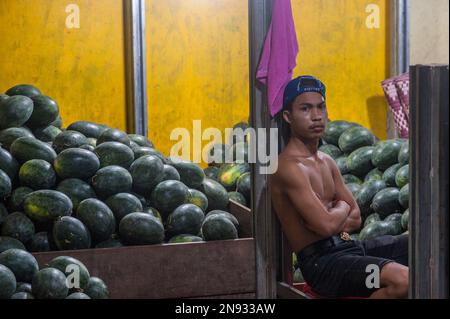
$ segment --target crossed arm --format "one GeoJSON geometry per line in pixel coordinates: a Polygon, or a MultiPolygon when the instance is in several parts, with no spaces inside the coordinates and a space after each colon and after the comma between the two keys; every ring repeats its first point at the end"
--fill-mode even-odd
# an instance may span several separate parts
{"type": "Polygon", "coordinates": [[[361,223],[360,210],[351,193],[346,186],[342,177],[335,163],[330,159],[330,167],[334,178],[336,193],[335,199],[331,207],[325,207],[312,188],[309,179],[296,163],[289,163],[285,165],[283,170],[278,171],[277,177],[280,181],[280,184],[284,186],[284,191],[293,207],[301,216],[307,228],[319,235],[325,237],[336,235],[343,231],[350,232],[359,229],[361,223]]]}

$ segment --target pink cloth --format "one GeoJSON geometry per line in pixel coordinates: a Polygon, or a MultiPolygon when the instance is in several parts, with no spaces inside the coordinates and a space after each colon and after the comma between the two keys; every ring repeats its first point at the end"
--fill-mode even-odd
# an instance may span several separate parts
{"type": "Polygon", "coordinates": [[[291,4],[290,0],[274,0],[272,12],[272,20],[265,42],[263,52],[256,76],[259,81],[266,85],[268,89],[268,100],[270,112],[273,117],[276,114],[281,110],[283,102],[283,95],[286,84],[292,79],[293,71],[296,66],[296,58],[299,51],[291,4]]]}
{"type": "Polygon", "coordinates": [[[409,90],[409,78],[407,74],[382,81],[382,85],[383,89],[390,108],[394,116],[394,122],[398,133],[401,138],[408,138],[409,134],[409,100],[408,96],[409,90]]]}

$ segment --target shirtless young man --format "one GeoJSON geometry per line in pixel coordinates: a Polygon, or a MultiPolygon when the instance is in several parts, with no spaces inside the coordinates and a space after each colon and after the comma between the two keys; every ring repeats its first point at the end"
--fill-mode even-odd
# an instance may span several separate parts
{"type": "Polygon", "coordinates": [[[273,205],[284,232],[293,250],[297,252],[298,262],[304,278],[314,291],[325,297],[336,298],[349,296],[379,298],[408,298],[408,239],[406,235],[396,236],[383,236],[372,240],[362,241],[350,240],[348,233],[358,230],[361,225],[360,211],[351,193],[347,188],[337,166],[332,158],[324,153],[318,151],[319,141],[324,130],[327,118],[327,111],[325,95],[325,86],[318,80],[307,75],[293,80],[287,85],[284,94],[283,119],[287,135],[283,134],[287,146],[279,157],[278,171],[270,178],[273,205]],[[366,270],[369,265],[379,266],[379,288],[371,288],[373,282],[369,278],[367,286],[366,279],[374,270],[366,270]]]}

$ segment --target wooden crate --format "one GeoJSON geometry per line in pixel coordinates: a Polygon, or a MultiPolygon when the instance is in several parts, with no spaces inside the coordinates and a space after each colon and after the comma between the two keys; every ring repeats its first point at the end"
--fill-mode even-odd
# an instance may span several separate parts
{"type": "Polygon", "coordinates": [[[230,210],[240,222],[240,239],[235,240],[143,246],[66,251],[58,251],[34,254],[41,267],[54,258],[62,255],[71,256],[78,259],[86,265],[92,275],[102,278],[107,283],[112,299],[190,298],[254,298],[256,287],[255,260],[255,243],[252,237],[252,215],[249,209],[235,203],[231,203],[230,210]]]}

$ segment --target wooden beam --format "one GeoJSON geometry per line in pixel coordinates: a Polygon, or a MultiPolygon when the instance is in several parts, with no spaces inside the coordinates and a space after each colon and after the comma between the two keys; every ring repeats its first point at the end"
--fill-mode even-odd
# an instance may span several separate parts
{"type": "Polygon", "coordinates": [[[410,232],[411,240],[409,249],[410,255],[410,298],[449,298],[449,270],[448,266],[449,258],[449,199],[448,195],[449,185],[449,144],[448,140],[449,126],[449,116],[448,65],[444,66],[432,65],[417,65],[410,68],[411,81],[410,90],[411,102],[410,115],[411,119],[410,158],[410,232]]]}
{"type": "MultiPolygon", "coordinates": [[[[252,191],[252,210],[254,213],[254,226],[256,257],[256,266],[257,298],[276,298],[276,259],[274,246],[276,238],[274,217],[271,211],[270,191],[267,184],[268,176],[260,173],[261,163],[254,163],[252,167],[253,190],[252,191]]],[[[263,86],[258,83],[256,79],[256,73],[265,39],[270,23],[271,16],[272,0],[249,0],[249,36],[250,58],[250,102],[251,124],[255,129],[264,128],[268,134],[272,124],[267,104],[265,91],[263,86]]]]}

